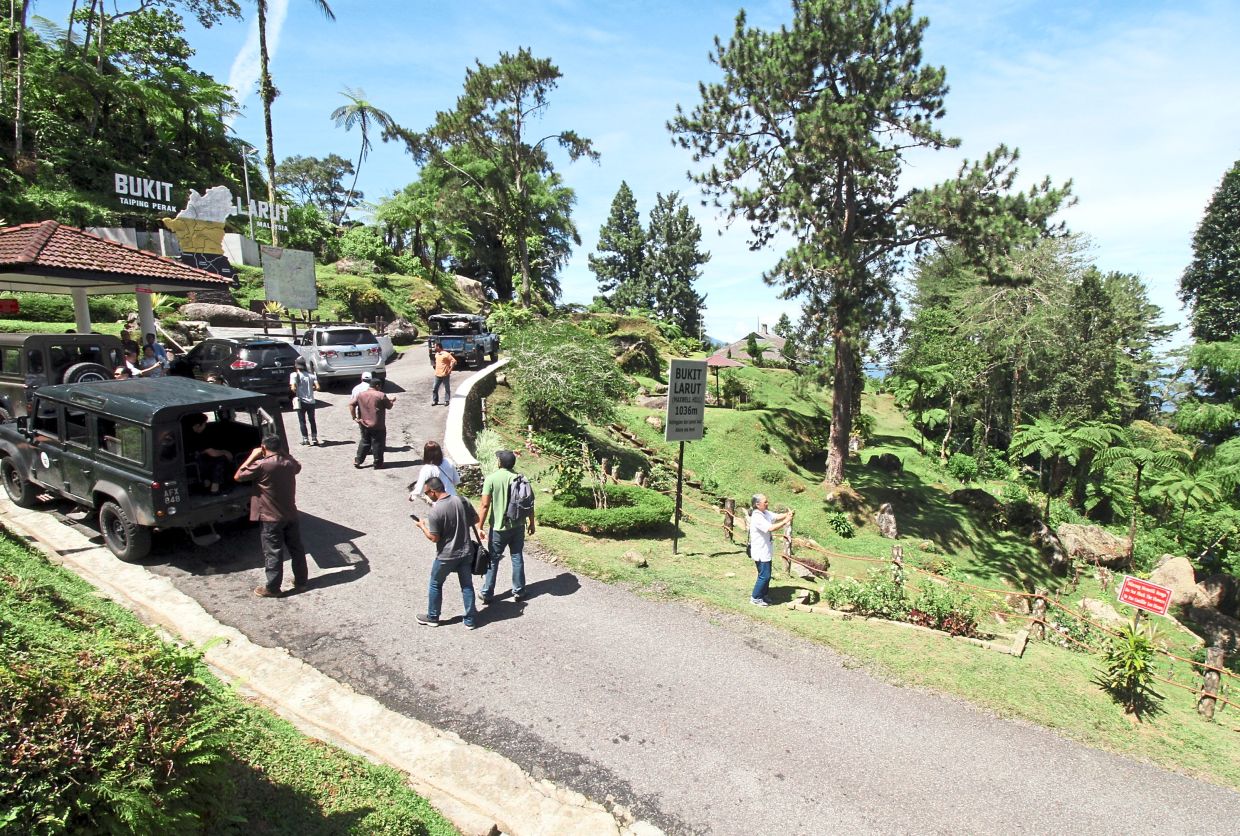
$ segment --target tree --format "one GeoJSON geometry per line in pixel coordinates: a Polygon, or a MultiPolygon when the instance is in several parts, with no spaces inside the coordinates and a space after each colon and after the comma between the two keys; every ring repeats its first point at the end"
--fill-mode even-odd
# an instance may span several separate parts
{"type": "Polygon", "coordinates": [[[1156,450],[1139,443],[1141,439],[1135,438],[1133,432],[1125,433],[1125,443],[1101,451],[1094,460],[1094,466],[1104,469],[1121,464],[1131,465],[1136,474],[1132,484],[1132,515],[1128,523],[1128,561],[1132,560],[1133,547],[1137,539],[1137,515],[1141,513],[1141,479],[1147,468],[1172,468],[1182,465],[1188,458],[1188,454],[1181,450],[1156,450]]]}
{"type": "Polygon", "coordinates": [[[550,60],[536,58],[524,47],[516,55],[501,53],[497,65],[485,65],[480,62],[466,72],[464,91],[452,111],[438,113],[434,124],[421,136],[398,128],[388,135],[403,137],[415,158],[447,161],[447,150],[462,147],[491,166],[491,176],[484,180],[474,178],[477,186],[495,206],[504,251],[512,255],[521,279],[521,303],[528,307],[532,300],[530,237],[537,235],[536,209],[532,204],[532,186],[555,173],[545,147],[549,141],[559,145],[573,162],[582,157],[598,159],[590,141],[569,130],[552,133],[531,144],[527,138],[533,120],[542,115],[562,73],[550,60]]]}
{"type": "Polygon", "coordinates": [[[776,325],[772,329],[775,334],[787,340],[791,339],[796,331],[787,313],[781,313],[776,325]]]}
{"type": "MultiPolygon", "coordinates": [[[[323,158],[308,156],[294,156],[286,158],[276,169],[277,186],[293,193],[301,202],[313,205],[333,222],[347,210],[346,195],[343,178],[354,173],[354,167],[352,162],[335,154],[330,154],[323,158]]],[[[353,192],[351,197],[360,200],[362,192],[353,192]]]]}
{"type": "MultiPolygon", "coordinates": [[[[257,24],[260,52],[260,67],[259,96],[263,106],[263,114],[266,145],[265,164],[267,170],[268,202],[273,208],[276,204],[275,186],[276,178],[276,162],[271,114],[271,107],[278,93],[272,82],[270,74],[270,62],[267,43],[267,18],[268,0],[254,0],[257,13],[257,24]]],[[[335,21],[335,15],[326,0],[310,0],[328,20],[335,21]]],[[[273,246],[279,246],[279,237],[275,212],[270,212],[270,227],[273,246]]]]}
{"type": "Polygon", "coordinates": [[[614,293],[625,298],[638,297],[637,307],[650,307],[647,292],[632,292],[641,285],[647,233],[642,226],[634,195],[626,182],[622,181],[612,202],[608,219],[600,228],[597,249],[599,255],[589,255],[588,260],[589,268],[597,277],[600,294],[614,293]]]}
{"type": "Polygon", "coordinates": [[[654,310],[660,319],[675,324],[686,335],[696,335],[700,333],[705,297],[696,292],[693,285],[701,275],[700,267],[710,259],[710,253],[700,250],[701,228],[675,191],[666,196],[658,194],[655,208],[651,212],[646,242],[646,252],[642,267],[642,284],[651,291],[654,310]]]}
{"type": "Polygon", "coordinates": [[[351,203],[361,166],[372,147],[369,133],[372,126],[379,128],[385,133],[391,132],[396,126],[390,115],[365,99],[365,91],[360,89],[354,90],[346,86],[340,94],[349,100],[349,104],[340,106],[332,112],[331,117],[337,126],[349,131],[355,126],[359,128],[362,142],[352,184],[347,193],[341,211],[334,221],[340,225],[351,203]]]}
{"type": "Polygon", "coordinates": [[[1193,240],[1193,259],[1180,279],[1179,297],[1191,310],[1190,317],[1193,337],[1200,342],[1225,342],[1240,333],[1240,161],[1236,161],[1226,174],[1207,207],[1193,240]]]}
{"type": "Polygon", "coordinates": [[[1046,496],[1042,519],[1049,521],[1049,508],[1051,496],[1058,491],[1062,481],[1061,472],[1062,465],[1075,465],[1083,451],[1088,450],[1096,452],[1104,449],[1113,441],[1122,437],[1122,431],[1117,426],[1095,422],[1066,422],[1040,417],[1031,424],[1022,425],[1012,440],[1011,450],[1015,456],[1020,458],[1037,455],[1046,496]],[[1049,462],[1049,471],[1044,467],[1049,462]]]}
{"type": "Polygon", "coordinates": [[[945,71],[923,66],[920,45],[926,21],[913,18],[911,3],[895,6],[887,0],[793,0],[793,23],[771,32],[747,27],[743,11],[727,46],[717,38],[711,58],[723,71],[723,82],[700,85],[702,100],[688,115],[679,108],[669,127],[679,145],[693,151],[695,162],[712,160],[707,170],[690,175],[731,219],[743,218],[749,223],[752,249],[760,248],[789,233],[794,243],[763,279],[784,286],[783,298],[805,297],[808,304],[824,312],[834,352],[833,401],[826,479],[843,482],[863,345],[894,309],[893,276],[900,260],[909,250],[941,238],[960,241],[962,252],[991,279],[1005,279],[1003,258],[1014,243],[1034,238],[1068,193],[1045,182],[1025,194],[1011,195],[1017,154],[1002,146],[978,163],[963,165],[957,178],[931,190],[899,190],[904,154],[911,149],[944,149],[958,145],[932,126],[944,113],[945,71]]]}
{"type": "Polygon", "coordinates": [[[911,420],[919,432],[919,452],[924,453],[926,431],[934,428],[948,419],[948,410],[933,406],[930,399],[952,383],[954,376],[952,369],[945,363],[903,370],[891,380],[895,402],[907,411],[911,420]]]}
{"type": "Polygon", "coordinates": [[[752,332],[747,336],[746,348],[746,352],[756,366],[762,366],[763,350],[759,345],[755,334],[752,332]]]}

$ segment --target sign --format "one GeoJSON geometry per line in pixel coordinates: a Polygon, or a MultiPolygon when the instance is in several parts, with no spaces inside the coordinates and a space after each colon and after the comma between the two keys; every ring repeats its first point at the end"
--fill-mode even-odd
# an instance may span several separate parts
{"type": "Polygon", "coordinates": [[[17,298],[0,299],[0,314],[13,315],[20,313],[20,304],[17,298]]]}
{"type": "Polygon", "coordinates": [[[672,359],[670,362],[665,437],[668,442],[700,440],[704,434],[705,401],[707,378],[707,364],[705,360],[672,359]]]}
{"type": "Polygon", "coordinates": [[[316,279],[312,252],[261,245],[261,255],[266,299],[278,302],[288,309],[307,311],[317,309],[316,279]]]}
{"type": "MultiPolygon", "coordinates": [[[[174,189],[180,190],[174,183],[125,172],[112,172],[113,191],[117,199],[123,206],[163,213],[177,213],[179,201],[174,194],[174,189]]],[[[241,197],[233,198],[230,193],[227,199],[229,210],[220,221],[232,215],[248,216],[267,224],[275,218],[277,228],[287,231],[289,207],[282,204],[272,205],[266,201],[258,200],[243,201],[241,197]]],[[[195,192],[191,189],[191,201],[195,192]]]]}
{"type": "Polygon", "coordinates": [[[1125,575],[1120,588],[1118,598],[1120,602],[1159,615],[1167,614],[1173,592],[1170,588],[1125,575]]]}

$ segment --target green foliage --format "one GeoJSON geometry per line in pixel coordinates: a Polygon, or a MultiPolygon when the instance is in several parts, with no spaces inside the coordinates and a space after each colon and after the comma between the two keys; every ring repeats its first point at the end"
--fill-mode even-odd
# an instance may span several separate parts
{"type": "MultiPolygon", "coordinates": [[[[868,443],[873,437],[876,424],[876,418],[873,414],[867,413],[859,413],[854,416],[852,427],[853,432],[857,433],[863,441],[868,443]]],[[[824,442],[821,446],[825,449],[826,445],[824,442]]]]}
{"type": "Polygon", "coordinates": [[[358,175],[362,164],[373,146],[370,137],[371,128],[381,130],[385,136],[390,135],[396,128],[396,124],[390,115],[366,99],[365,92],[359,88],[355,90],[346,86],[341,93],[349,102],[337,108],[331,113],[331,118],[337,127],[343,127],[347,132],[357,126],[361,138],[360,149],[352,183],[345,197],[340,210],[334,219],[337,224],[342,223],[353,203],[358,175]]]}
{"type": "Polygon", "coordinates": [[[855,530],[853,525],[846,514],[842,512],[834,511],[826,514],[826,522],[835,532],[840,537],[846,539],[851,539],[855,534],[855,530]]]}
{"type": "Polygon", "coordinates": [[[394,262],[394,254],[384,240],[378,228],[366,226],[355,226],[350,228],[340,237],[338,246],[341,257],[350,259],[370,261],[382,269],[390,269],[394,262]]]}
{"type": "Polygon", "coordinates": [[[769,467],[761,470],[756,474],[759,481],[769,485],[775,486],[785,483],[789,478],[789,473],[785,468],[775,467],[769,467]]]}
{"type": "Polygon", "coordinates": [[[1179,296],[1190,308],[1193,337],[1200,342],[1225,342],[1240,334],[1240,285],[1236,282],[1240,271],[1240,204],[1240,161],[1236,161],[1226,173],[1208,205],[1193,239],[1193,259],[1180,278],[1179,296]]]}
{"type": "Polygon", "coordinates": [[[977,636],[981,607],[972,595],[954,586],[930,580],[922,580],[908,610],[907,620],[912,623],[948,632],[952,635],[977,636]]]}
{"type": "Polygon", "coordinates": [[[1104,670],[1098,671],[1095,682],[1129,713],[1140,719],[1158,712],[1162,696],[1153,690],[1154,662],[1154,645],[1149,635],[1142,629],[1133,629],[1132,625],[1126,625],[1117,636],[1112,637],[1103,657],[1104,670]]]}
{"type": "Polygon", "coordinates": [[[498,466],[495,455],[500,450],[509,448],[502,438],[494,430],[486,429],[477,434],[474,444],[474,454],[479,463],[484,478],[497,470],[498,466]]]}
{"type": "Polygon", "coordinates": [[[632,485],[609,485],[604,488],[608,508],[593,508],[592,493],[582,490],[540,503],[538,518],[540,525],[602,536],[619,537],[655,530],[668,525],[674,512],[674,503],[671,498],[652,490],[632,485]]]}
{"type": "Polygon", "coordinates": [[[627,183],[622,181],[612,203],[608,219],[600,229],[596,255],[591,254],[588,258],[589,269],[596,275],[600,293],[612,294],[611,305],[621,308],[631,306],[650,307],[654,302],[642,283],[646,237],[633,193],[627,183]]]}
{"type": "Polygon", "coordinates": [[[1052,607],[1047,620],[1047,640],[1060,646],[1075,652],[1091,653],[1106,636],[1094,628],[1085,620],[1063,611],[1057,607],[1052,607]]]}
{"type": "Polygon", "coordinates": [[[605,424],[613,417],[616,402],[631,394],[631,385],[615,365],[607,344],[595,336],[562,320],[539,322],[505,335],[505,346],[512,359],[509,369],[519,400],[524,421],[538,427],[547,427],[559,416],[605,424]]]}
{"type": "Polygon", "coordinates": [[[507,335],[533,324],[536,320],[536,314],[529,309],[513,304],[496,304],[492,308],[487,320],[488,327],[492,332],[502,335],[507,335]]]}
{"type": "Polygon", "coordinates": [[[762,349],[759,345],[755,334],[751,332],[747,338],[745,351],[753,363],[757,366],[762,366],[763,362],[763,354],[762,349]]]}
{"type": "Polygon", "coordinates": [[[968,483],[976,480],[979,475],[979,469],[977,461],[974,457],[961,453],[955,453],[949,459],[946,466],[949,473],[954,477],[962,482],[968,483]]]}
{"type": "Polygon", "coordinates": [[[384,293],[375,286],[374,282],[363,277],[340,275],[328,283],[322,282],[320,287],[323,297],[333,303],[337,310],[358,321],[372,320],[380,316],[390,319],[392,315],[392,310],[384,293]]]}
{"type": "MultiPolygon", "coordinates": [[[[343,213],[347,188],[343,184],[345,177],[354,174],[354,167],[352,162],[336,154],[329,154],[323,158],[308,156],[292,156],[287,158],[276,167],[276,182],[279,187],[290,192],[303,203],[300,208],[313,208],[329,227],[335,228],[334,220],[343,213]]],[[[353,192],[353,200],[360,200],[363,195],[359,192],[353,192]]]]}
{"type": "MultiPolygon", "coordinates": [[[[73,322],[75,318],[72,300],[68,295],[37,293],[6,294],[5,298],[18,298],[21,318],[36,322],[54,322],[58,323],[73,322]]],[[[123,319],[130,313],[136,311],[136,303],[132,297],[106,295],[88,297],[88,305],[92,321],[103,322],[112,322],[123,319]]]]}
{"type": "Polygon", "coordinates": [[[870,571],[864,581],[849,577],[828,581],[824,586],[822,597],[832,608],[848,608],[862,615],[903,621],[908,613],[909,604],[902,584],[896,582],[888,571],[876,568],[870,571]]]}
{"type": "Polygon", "coordinates": [[[677,191],[668,195],[658,194],[655,207],[651,212],[642,267],[642,285],[650,290],[653,307],[660,320],[673,324],[684,334],[697,334],[701,329],[705,298],[694,289],[694,284],[701,276],[701,266],[710,260],[710,253],[700,250],[701,228],[679,196],[677,191]]]}

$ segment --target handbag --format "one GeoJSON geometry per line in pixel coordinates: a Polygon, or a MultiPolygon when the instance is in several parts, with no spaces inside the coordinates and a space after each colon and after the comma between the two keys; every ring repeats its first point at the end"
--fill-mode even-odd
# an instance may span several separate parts
{"type": "Polygon", "coordinates": [[[489,549],[484,549],[480,540],[478,540],[473,528],[470,528],[471,536],[469,543],[469,553],[471,560],[472,574],[476,576],[481,576],[487,574],[490,566],[491,556],[489,549]]]}

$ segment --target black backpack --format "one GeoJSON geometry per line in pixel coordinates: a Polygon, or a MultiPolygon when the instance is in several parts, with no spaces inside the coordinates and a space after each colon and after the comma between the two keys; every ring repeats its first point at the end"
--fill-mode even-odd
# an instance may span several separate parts
{"type": "Polygon", "coordinates": [[[514,525],[518,525],[525,519],[534,516],[534,493],[528,480],[523,474],[516,474],[509,486],[509,499],[505,514],[505,524],[510,527],[514,525]]]}

